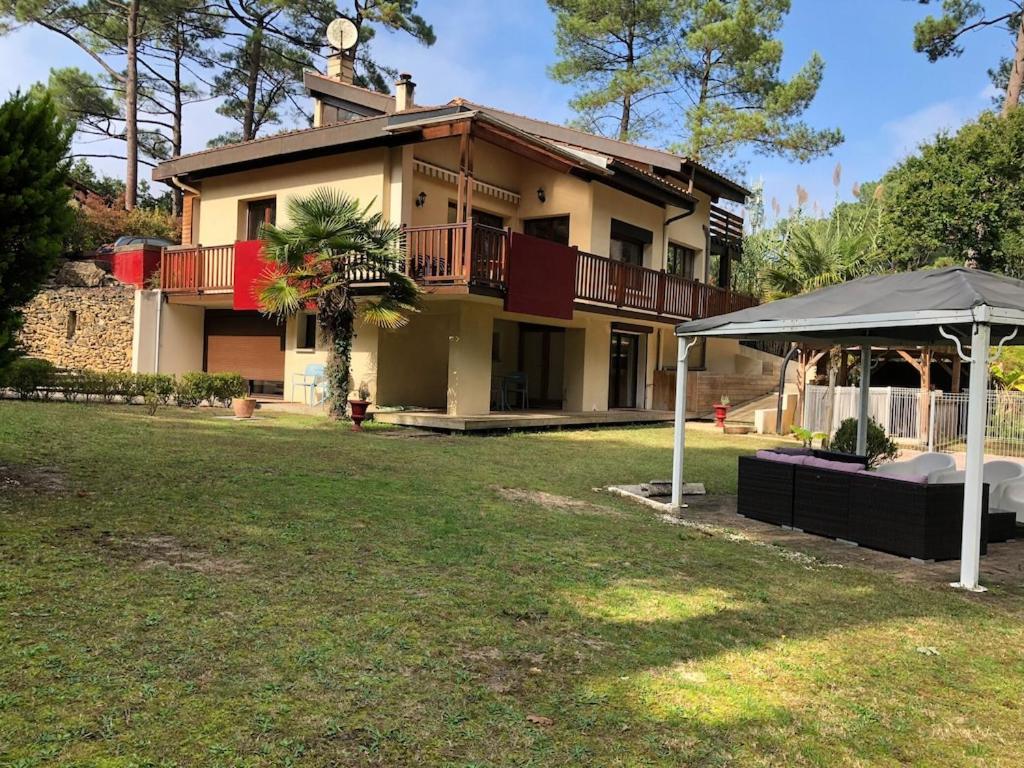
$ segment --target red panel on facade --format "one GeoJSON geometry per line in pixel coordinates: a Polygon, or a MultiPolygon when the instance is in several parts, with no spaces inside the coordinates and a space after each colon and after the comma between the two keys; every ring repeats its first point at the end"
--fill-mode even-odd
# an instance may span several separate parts
{"type": "Polygon", "coordinates": [[[261,285],[275,272],[273,265],[264,260],[262,256],[262,241],[251,240],[249,241],[236,241],[234,251],[234,270],[233,309],[238,310],[256,310],[261,309],[258,296],[261,285]]]}
{"type": "Polygon", "coordinates": [[[112,254],[97,255],[96,260],[106,262],[110,267],[112,275],[123,283],[133,285],[137,288],[144,288],[151,275],[158,271],[160,267],[160,248],[155,246],[143,246],[133,250],[118,251],[112,254]]]}
{"type": "Polygon", "coordinates": [[[575,289],[577,249],[549,241],[517,233],[512,233],[510,246],[505,311],[569,320],[572,319],[575,289]]]}

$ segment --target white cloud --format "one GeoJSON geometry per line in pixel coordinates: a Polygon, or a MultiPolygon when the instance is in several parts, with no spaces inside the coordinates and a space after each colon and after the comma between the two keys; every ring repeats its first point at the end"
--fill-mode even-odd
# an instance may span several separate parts
{"type": "Polygon", "coordinates": [[[891,156],[895,159],[901,159],[915,152],[920,145],[932,139],[941,132],[953,132],[973,117],[976,109],[968,109],[954,101],[943,101],[928,105],[923,108],[895,120],[882,124],[883,133],[888,139],[891,156]]]}

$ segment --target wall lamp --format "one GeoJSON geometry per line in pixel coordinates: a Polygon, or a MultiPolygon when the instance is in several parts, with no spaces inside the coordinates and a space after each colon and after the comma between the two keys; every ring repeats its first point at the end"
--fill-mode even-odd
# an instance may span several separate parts
{"type": "Polygon", "coordinates": [[[417,196],[415,202],[415,207],[421,207],[425,204],[426,196],[425,192],[421,191],[417,196]]]}
{"type": "Polygon", "coordinates": [[[544,189],[545,188],[541,187],[537,189],[537,196],[538,200],[542,203],[546,202],[546,194],[544,189]]]}

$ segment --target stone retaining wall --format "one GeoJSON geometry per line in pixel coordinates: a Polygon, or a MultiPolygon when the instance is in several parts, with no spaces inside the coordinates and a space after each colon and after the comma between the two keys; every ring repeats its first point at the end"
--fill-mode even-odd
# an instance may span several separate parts
{"type": "Polygon", "coordinates": [[[119,285],[84,287],[57,286],[45,288],[23,308],[25,322],[19,336],[20,344],[29,356],[46,359],[58,367],[96,370],[104,372],[127,372],[131,371],[134,312],[134,287],[119,285]]]}

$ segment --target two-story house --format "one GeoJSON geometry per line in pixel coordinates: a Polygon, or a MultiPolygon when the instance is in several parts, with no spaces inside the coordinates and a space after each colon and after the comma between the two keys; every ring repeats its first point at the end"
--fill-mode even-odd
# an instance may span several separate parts
{"type": "MultiPolygon", "coordinates": [[[[358,326],[353,353],[353,388],[365,384],[377,405],[429,409],[461,416],[528,408],[580,413],[671,407],[670,373],[674,366],[673,324],[750,305],[750,298],[711,284],[712,255],[718,256],[717,284],[728,287],[730,262],[739,257],[743,219],[718,204],[722,201],[743,202],[747,189],[685,157],[593,135],[459,99],[435,107],[415,104],[412,78],[403,74],[392,97],[351,86],[334,59],[327,76],[307,72],[304,82],[316,106],[314,127],[181,156],[161,164],[152,176],[184,191],[183,246],[163,252],[159,290],[139,307],[137,335],[147,339],[137,357],[163,372],[239,370],[259,393],[301,400],[290,384],[311,363],[323,363],[329,354],[312,315],[299,315],[281,324],[259,313],[252,286],[260,270],[258,232],[263,221],[286,225],[287,200],[322,186],[336,187],[404,227],[402,250],[405,270],[423,287],[422,309],[398,332],[358,326]]],[[[762,375],[762,360],[734,345],[723,353],[718,372],[762,375]]]]}

